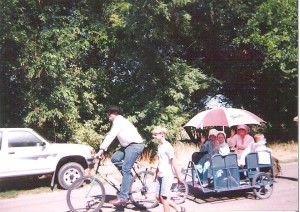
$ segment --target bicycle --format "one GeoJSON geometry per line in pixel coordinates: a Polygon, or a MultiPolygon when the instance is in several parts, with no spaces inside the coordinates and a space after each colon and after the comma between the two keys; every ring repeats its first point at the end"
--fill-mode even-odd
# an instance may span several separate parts
{"type": "MultiPolygon", "coordinates": [[[[100,173],[99,168],[102,166],[111,166],[117,164],[115,163],[103,164],[100,159],[96,166],[95,174],[91,176],[84,176],[76,180],[69,188],[67,192],[67,203],[70,210],[74,212],[85,211],[100,211],[105,201],[106,195],[104,184],[96,177],[99,176],[114,188],[118,192],[120,192],[118,185],[121,184],[115,180],[111,180],[107,175],[100,173]]],[[[134,164],[141,166],[146,167],[145,170],[138,172],[135,166],[132,169],[134,175],[130,184],[129,199],[135,206],[141,209],[148,209],[156,207],[159,204],[156,199],[155,195],[156,183],[154,182],[154,178],[155,172],[151,171],[154,167],[149,168],[140,163],[136,162],[134,164]]],[[[179,184],[176,178],[174,176],[174,181],[171,188],[171,198],[176,204],[180,204],[184,202],[188,194],[189,190],[187,183],[179,184]]]]}

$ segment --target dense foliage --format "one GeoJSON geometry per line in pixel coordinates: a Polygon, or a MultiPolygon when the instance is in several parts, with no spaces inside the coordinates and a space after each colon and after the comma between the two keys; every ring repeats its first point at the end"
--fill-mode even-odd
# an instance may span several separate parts
{"type": "Polygon", "coordinates": [[[57,141],[63,142],[69,140],[76,142],[86,142],[96,147],[110,127],[103,109],[109,104],[118,104],[125,114],[137,127],[149,145],[152,126],[160,124],[167,126],[172,140],[180,139],[180,127],[192,116],[205,109],[207,99],[221,93],[235,107],[247,109],[268,121],[268,132],[276,138],[284,139],[296,132],[292,118],[297,115],[298,94],[297,89],[298,74],[297,67],[297,37],[298,33],[297,20],[297,0],[255,0],[251,1],[241,0],[163,0],[152,1],[122,0],[73,0],[45,1],[25,0],[0,0],[1,29],[0,30],[1,67],[0,127],[15,127],[28,126],[42,132],[52,139],[55,131],[57,141]]]}

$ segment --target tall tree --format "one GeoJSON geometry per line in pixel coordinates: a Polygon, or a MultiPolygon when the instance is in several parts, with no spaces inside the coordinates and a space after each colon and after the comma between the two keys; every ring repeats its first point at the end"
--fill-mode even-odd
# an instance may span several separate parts
{"type": "Polygon", "coordinates": [[[72,139],[78,142],[92,142],[95,147],[109,128],[103,108],[108,104],[119,104],[127,116],[134,122],[146,139],[150,140],[150,132],[153,125],[162,124],[168,126],[172,138],[176,139],[180,127],[194,113],[203,110],[208,95],[223,94],[231,100],[233,105],[246,108],[266,119],[275,131],[288,130],[290,117],[296,112],[297,98],[297,74],[296,70],[297,60],[297,23],[295,1],[256,0],[252,1],[242,0],[167,0],[149,1],[127,0],[83,0],[67,1],[1,0],[0,4],[1,12],[0,41],[1,57],[1,68],[0,125],[5,126],[30,126],[51,134],[54,129],[61,141],[72,139]],[[267,104],[269,109],[263,110],[267,104]]]}
{"type": "Polygon", "coordinates": [[[298,33],[297,12],[297,1],[293,0],[275,1],[277,0],[268,0],[259,6],[255,14],[240,31],[240,36],[236,40],[235,44],[240,48],[245,59],[240,62],[244,63],[242,67],[246,67],[245,71],[247,72],[246,77],[238,77],[243,72],[239,72],[237,77],[242,80],[230,81],[230,82],[236,90],[231,89],[227,85],[228,90],[227,94],[240,104],[245,105],[249,108],[253,108],[269,122],[270,130],[270,137],[283,139],[291,139],[291,133],[294,133],[292,138],[297,138],[296,127],[293,121],[293,117],[297,115],[298,103],[298,93],[297,89],[298,77],[298,44],[297,37],[298,33]]]}
{"type": "Polygon", "coordinates": [[[14,28],[9,28],[7,24],[2,25],[5,32],[1,37],[3,46],[7,47],[9,38],[17,43],[15,47],[20,49],[14,69],[6,68],[4,72],[11,73],[9,78],[16,85],[20,94],[20,110],[24,114],[19,116],[26,126],[38,127],[50,133],[55,129],[60,140],[75,139],[83,135],[77,130],[92,129],[101,134],[105,134],[107,127],[106,116],[101,116],[105,105],[118,103],[137,125],[146,137],[149,133],[151,124],[164,124],[169,125],[172,137],[176,138],[176,132],[183,123],[188,114],[184,109],[190,102],[191,97],[195,91],[207,89],[212,79],[206,76],[198,69],[188,65],[185,61],[180,58],[182,41],[177,39],[175,35],[179,26],[183,34],[188,34],[189,15],[185,13],[177,14],[179,9],[192,1],[183,1],[163,3],[155,2],[148,4],[138,1],[66,1],[41,1],[5,1],[8,6],[2,15],[7,21],[12,20],[14,28]],[[15,16],[23,17],[18,22],[15,16]]]}

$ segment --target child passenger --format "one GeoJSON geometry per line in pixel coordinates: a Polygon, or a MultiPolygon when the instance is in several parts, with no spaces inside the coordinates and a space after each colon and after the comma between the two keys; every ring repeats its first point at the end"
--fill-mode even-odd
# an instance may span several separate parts
{"type": "MultiPolygon", "coordinates": [[[[209,155],[207,154],[211,154],[214,148],[217,134],[219,132],[215,129],[210,129],[209,132],[207,141],[204,136],[201,136],[200,143],[200,147],[199,152],[197,152],[193,153],[192,157],[192,161],[196,164],[201,164],[205,162],[206,160],[205,158],[209,155]]],[[[202,173],[199,174],[201,175],[200,177],[202,178],[202,173]]]]}
{"type": "Polygon", "coordinates": [[[206,152],[211,153],[213,151],[214,147],[214,143],[217,137],[217,133],[219,132],[215,129],[210,129],[209,131],[208,140],[206,141],[201,140],[200,148],[199,152],[206,152]]]}
{"type": "Polygon", "coordinates": [[[229,154],[230,153],[230,149],[228,144],[225,142],[226,136],[226,135],[223,131],[219,131],[217,135],[217,139],[219,147],[218,148],[218,153],[223,156],[225,156],[229,154]]]}
{"type": "MultiPolygon", "coordinates": [[[[267,154],[263,154],[266,152],[272,152],[272,150],[266,146],[266,140],[263,134],[257,134],[254,136],[255,142],[256,143],[252,144],[251,149],[252,152],[258,152],[259,159],[259,163],[262,164],[270,164],[269,157],[269,155],[267,154]]],[[[275,157],[273,156],[271,157],[272,161],[273,169],[273,173],[274,177],[278,177],[277,176],[282,174],[281,170],[281,166],[279,160],[275,157]]]]}
{"type": "Polygon", "coordinates": [[[210,167],[211,163],[211,157],[216,154],[221,154],[219,155],[225,156],[229,154],[230,153],[230,149],[227,143],[225,142],[226,138],[226,134],[222,131],[217,131],[216,134],[216,141],[214,142],[214,146],[213,150],[209,153],[205,159],[201,159],[200,161],[202,162],[197,168],[200,173],[200,179],[202,176],[202,185],[205,187],[209,186],[209,180],[212,176],[211,175],[211,171],[210,167]]]}
{"type": "Polygon", "coordinates": [[[159,143],[158,150],[158,165],[155,176],[155,181],[157,182],[156,187],[156,197],[158,201],[163,204],[164,212],[170,212],[170,207],[174,208],[178,212],[185,212],[186,210],[184,207],[176,205],[173,201],[170,200],[170,194],[171,188],[173,181],[174,173],[179,183],[183,184],[183,183],[179,175],[179,173],[174,161],[174,150],[172,146],[165,138],[167,134],[166,128],[161,126],[156,126],[152,132],[155,140],[159,143]]]}
{"type": "Polygon", "coordinates": [[[255,141],[256,142],[251,145],[251,152],[255,152],[266,151],[271,152],[271,149],[266,147],[266,143],[267,143],[265,138],[263,134],[256,134],[254,137],[255,141]]]}

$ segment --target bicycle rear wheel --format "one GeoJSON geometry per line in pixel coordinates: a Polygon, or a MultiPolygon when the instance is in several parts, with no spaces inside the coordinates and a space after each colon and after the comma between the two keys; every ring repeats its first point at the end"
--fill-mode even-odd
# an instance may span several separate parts
{"type": "Polygon", "coordinates": [[[170,199],[177,204],[180,204],[184,202],[187,197],[189,192],[189,188],[186,182],[184,181],[183,180],[183,184],[179,184],[177,179],[175,176],[171,189],[171,197],[170,199]]]}
{"type": "Polygon", "coordinates": [[[105,190],[103,185],[101,181],[96,178],[88,176],[84,176],[74,181],[74,182],[70,187],[68,190],[67,195],[67,202],[69,209],[73,212],[81,212],[83,211],[88,212],[86,211],[93,212],[100,211],[100,210],[104,203],[106,194],[105,195],[105,190]]]}
{"type": "Polygon", "coordinates": [[[158,206],[158,203],[155,196],[157,195],[155,194],[156,188],[156,184],[154,181],[154,172],[150,171],[143,171],[136,174],[133,178],[131,183],[129,197],[131,202],[136,206],[141,209],[149,209],[158,206]]]}

